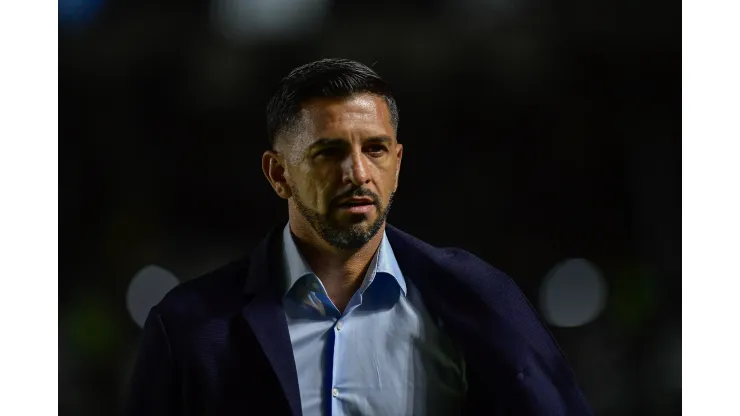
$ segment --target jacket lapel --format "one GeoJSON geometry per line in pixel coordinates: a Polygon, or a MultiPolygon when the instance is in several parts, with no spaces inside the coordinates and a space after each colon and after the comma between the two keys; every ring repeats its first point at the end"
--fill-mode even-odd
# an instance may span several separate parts
{"type": "MultiPolygon", "coordinates": [[[[485,300],[473,290],[468,282],[472,275],[480,274],[481,270],[472,265],[465,265],[464,270],[448,270],[440,265],[453,262],[454,252],[444,253],[388,224],[387,235],[403,273],[418,288],[425,305],[433,316],[441,321],[449,334],[459,342],[464,351],[467,369],[468,391],[465,402],[465,414],[480,414],[483,409],[488,409],[485,413],[529,414],[519,408],[510,409],[506,406],[520,403],[512,399],[516,393],[515,380],[519,379],[517,357],[528,348],[517,332],[511,330],[485,300]]],[[[491,305],[495,303],[496,299],[488,299],[491,305]]]]}
{"type": "MultiPolygon", "coordinates": [[[[481,320],[486,317],[488,307],[485,302],[480,299],[461,278],[442,268],[441,264],[448,261],[449,253],[441,254],[430,245],[414,238],[389,224],[386,230],[387,235],[403,273],[418,289],[427,308],[434,317],[444,323],[445,328],[463,344],[478,344],[484,341],[481,337],[482,324],[481,320]]],[[[478,273],[474,268],[468,268],[465,273],[478,273]]]]}
{"type": "Polygon", "coordinates": [[[241,312],[243,316],[249,324],[268,359],[282,387],[283,391],[294,416],[302,416],[300,395],[294,358],[288,329],[282,303],[282,297],[278,286],[280,268],[273,265],[279,264],[277,245],[280,239],[279,227],[275,227],[254,251],[251,258],[246,288],[247,294],[253,296],[241,312]]]}
{"type": "Polygon", "coordinates": [[[403,273],[417,288],[427,309],[435,319],[444,324],[445,329],[462,347],[466,360],[468,389],[464,406],[464,414],[479,414],[481,409],[487,408],[493,413],[497,413],[490,407],[478,405],[482,400],[490,400],[496,396],[496,381],[499,371],[495,371],[488,365],[496,361],[494,352],[487,347],[491,345],[491,338],[489,333],[483,329],[485,325],[480,321],[486,319],[486,306],[458,279],[441,269],[438,263],[447,261],[445,257],[439,257],[432,247],[387,224],[386,232],[403,273]],[[475,375],[482,372],[486,374],[487,380],[481,383],[475,375]]]}

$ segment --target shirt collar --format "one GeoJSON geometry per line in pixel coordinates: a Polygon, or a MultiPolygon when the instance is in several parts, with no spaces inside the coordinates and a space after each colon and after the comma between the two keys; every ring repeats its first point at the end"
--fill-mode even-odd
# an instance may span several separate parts
{"type": "MultiPolygon", "coordinates": [[[[315,275],[296,245],[290,227],[290,222],[284,227],[283,234],[283,250],[284,274],[283,281],[284,295],[288,293],[295,284],[302,278],[307,275],[315,275]]],[[[407,287],[403,276],[385,232],[383,232],[383,237],[379,247],[372,259],[371,263],[360,290],[367,288],[374,280],[378,273],[382,273],[387,274],[393,277],[401,289],[405,297],[407,292],[407,287]]]]}

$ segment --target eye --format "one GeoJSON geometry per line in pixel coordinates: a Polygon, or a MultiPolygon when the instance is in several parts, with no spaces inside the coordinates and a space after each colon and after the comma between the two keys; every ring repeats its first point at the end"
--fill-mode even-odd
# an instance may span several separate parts
{"type": "Polygon", "coordinates": [[[338,157],[341,153],[342,151],[343,150],[337,147],[327,147],[320,150],[314,154],[314,157],[318,157],[331,158],[338,157]]]}
{"type": "Polygon", "coordinates": [[[373,156],[378,157],[383,155],[388,150],[382,145],[377,144],[379,145],[370,145],[366,147],[366,152],[373,156]]]}

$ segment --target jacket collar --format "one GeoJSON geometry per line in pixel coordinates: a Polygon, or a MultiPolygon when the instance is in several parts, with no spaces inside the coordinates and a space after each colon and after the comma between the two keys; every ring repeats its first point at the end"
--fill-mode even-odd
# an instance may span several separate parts
{"type": "MultiPolygon", "coordinates": [[[[248,275],[244,289],[250,299],[242,311],[243,317],[248,321],[279,380],[294,415],[302,416],[300,394],[290,336],[282,304],[282,289],[281,280],[283,272],[282,257],[282,241],[285,222],[271,228],[267,235],[253,251],[250,258],[248,275]]],[[[432,314],[443,320],[452,317],[445,307],[440,310],[436,307],[442,299],[436,288],[440,283],[443,289],[449,282],[436,264],[443,258],[434,258],[437,253],[442,251],[409,235],[390,224],[386,224],[386,237],[392,248],[401,271],[418,288],[432,314]]],[[[454,291],[458,288],[449,287],[454,291]]]]}
{"type": "MultiPolygon", "coordinates": [[[[286,295],[300,279],[307,275],[314,275],[313,271],[308,263],[297,247],[289,225],[286,224],[282,232],[282,242],[281,246],[282,264],[282,286],[283,294],[286,295]]],[[[366,274],[363,279],[362,286],[359,290],[362,291],[368,286],[372,284],[376,276],[380,273],[389,275],[393,278],[400,288],[403,295],[406,296],[407,292],[407,288],[405,280],[399,267],[392,248],[384,231],[378,249],[372,258],[366,274]]]]}

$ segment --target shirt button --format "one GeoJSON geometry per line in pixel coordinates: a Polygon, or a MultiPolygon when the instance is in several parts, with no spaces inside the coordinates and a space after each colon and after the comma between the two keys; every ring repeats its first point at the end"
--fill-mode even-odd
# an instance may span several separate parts
{"type": "Polygon", "coordinates": [[[332,396],[334,397],[338,397],[339,393],[338,389],[337,388],[333,388],[332,391],[332,396]]]}
{"type": "Polygon", "coordinates": [[[342,329],[343,323],[342,325],[342,321],[338,321],[336,325],[336,328],[338,331],[342,329]]]}

